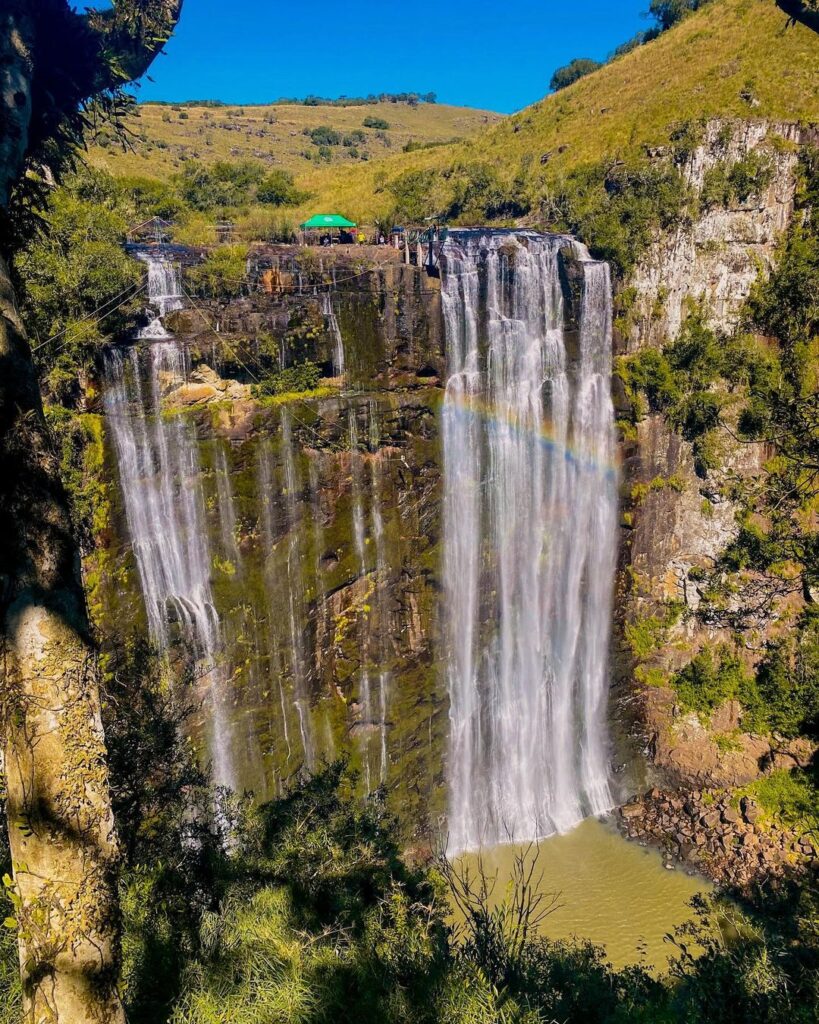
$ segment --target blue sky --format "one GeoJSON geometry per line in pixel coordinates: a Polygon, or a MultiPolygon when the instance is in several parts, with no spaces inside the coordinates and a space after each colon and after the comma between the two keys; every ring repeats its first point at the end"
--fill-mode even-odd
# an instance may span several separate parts
{"type": "Polygon", "coordinates": [[[397,0],[319,0],[285,3],[263,0],[186,0],[178,30],[139,91],[140,99],[218,98],[230,102],[261,102],[284,96],[363,94],[372,92],[435,91],[441,102],[512,112],[545,95],[553,69],[578,55],[603,59],[615,46],[649,24],[641,15],[649,0],[430,0],[424,3],[397,0]]]}

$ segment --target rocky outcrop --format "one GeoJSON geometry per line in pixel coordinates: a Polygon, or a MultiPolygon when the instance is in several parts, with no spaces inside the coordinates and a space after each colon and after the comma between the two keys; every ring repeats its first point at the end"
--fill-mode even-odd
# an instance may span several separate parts
{"type": "Polygon", "coordinates": [[[669,868],[677,862],[739,892],[750,892],[753,887],[804,874],[816,864],[816,849],[809,837],[786,829],[772,828],[753,799],[746,797],[739,799],[719,790],[693,789],[682,794],[679,790],[652,789],[619,809],[620,828],[629,839],[659,847],[669,868]]]}
{"type": "Polygon", "coordinates": [[[730,165],[752,153],[763,152],[771,168],[771,180],[761,193],[725,207],[718,205],[704,211],[691,223],[684,224],[655,244],[627,282],[637,293],[636,323],[627,340],[629,349],[659,343],[676,335],[691,301],[702,303],[713,326],[725,330],[732,329],[761,267],[770,267],[777,241],[789,223],[793,210],[799,147],[817,140],[813,131],[791,123],[774,124],[765,122],[712,120],[704,128],[702,138],[683,167],[684,178],[691,189],[701,195],[708,172],[720,163],[730,165]]]}

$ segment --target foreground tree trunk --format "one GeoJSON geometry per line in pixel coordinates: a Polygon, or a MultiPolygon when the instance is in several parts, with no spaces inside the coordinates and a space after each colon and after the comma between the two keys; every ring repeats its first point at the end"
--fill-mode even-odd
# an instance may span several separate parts
{"type": "Polygon", "coordinates": [[[17,923],[26,1015],[31,1021],[110,1022],[125,1020],[116,992],[118,962],[118,921],[116,895],[117,847],[109,796],[94,650],[90,640],[67,504],[50,447],[29,348],[15,311],[7,269],[0,263],[0,478],[4,483],[0,497],[0,545],[3,580],[3,670],[1,704],[9,838],[18,897],[17,923]]]}
{"type": "MultiPolygon", "coordinates": [[[[100,709],[96,653],[90,635],[68,505],[51,448],[37,378],[5,261],[0,255],[0,627],[3,631],[0,670],[0,721],[25,1016],[33,1024],[120,1024],[125,1018],[116,987],[119,965],[119,919],[116,895],[117,844],[111,807],[100,709]]],[[[61,116],[71,116],[79,101],[143,73],[174,27],[182,0],[119,0],[113,10],[81,19],[64,0],[3,0],[0,15],[0,225],[12,191],[30,161],[58,134],[61,116]]]]}

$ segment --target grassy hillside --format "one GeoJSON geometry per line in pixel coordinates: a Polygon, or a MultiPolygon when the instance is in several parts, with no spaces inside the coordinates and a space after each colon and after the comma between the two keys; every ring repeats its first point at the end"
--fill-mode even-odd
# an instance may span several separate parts
{"type": "Polygon", "coordinates": [[[401,151],[407,143],[437,143],[467,138],[502,119],[502,115],[473,109],[426,103],[413,107],[403,103],[382,103],[347,107],[292,105],[218,107],[141,104],[126,124],[133,137],[133,149],[125,151],[103,134],[90,149],[90,162],[118,174],[131,174],[164,179],[183,168],[187,161],[196,160],[208,164],[218,160],[255,159],[300,175],[319,162],[337,173],[340,166],[345,168],[401,151]],[[320,145],[304,133],[324,126],[343,137],[320,152],[320,145]],[[366,119],[386,122],[388,128],[364,127],[366,119]]]}
{"type": "MultiPolygon", "coordinates": [[[[789,24],[789,17],[771,0],[715,0],[657,39],[620,58],[578,82],[488,129],[464,144],[390,157],[386,161],[352,168],[342,175],[337,168],[311,167],[298,177],[301,185],[316,195],[309,207],[333,206],[365,219],[389,206],[387,183],[408,169],[428,169],[440,172],[481,161],[495,168],[507,184],[517,177],[537,205],[541,196],[567,175],[607,157],[635,155],[647,145],[667,144],[673,126],[682,121],[717,115],[742,118],[765,118],[819,122],[819,35],[801,23],[789,24]]],[[[440,173],[433,186],[433,199],[444,205],[449,181],[440,173]]]]}

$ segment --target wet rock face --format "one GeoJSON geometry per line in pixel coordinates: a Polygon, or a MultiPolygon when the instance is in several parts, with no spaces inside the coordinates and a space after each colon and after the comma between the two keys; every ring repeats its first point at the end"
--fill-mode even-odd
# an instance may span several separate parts
{"type": "MultiPolygon", "coordinates": [[[[182,416],[196,439],[195,484],[201,491],[213,600],[224,641],[218,656],[223,718],[229,725],[239,784],[268,799],[301,767],[314,768],[346,751],[360,772],[362,789],[371,792],[384,782],[410,833],[433,834],[444,807],[443,765],[447,728],[445,689],[435,656],[440,643],[437,616],[440,554],[439,381],[444,371],[438,284],[408,267],[390,265],[361,274],[360,267],[338,266],[336,276],[359,274],[355,290],[333,295],[333,307],[344,338],[347,374],[304,398],[257,400],[251,394],[252,379],[236,371],[237,357],[258,375],[252,347],[260,338],[329,365],[334,341],[314,289],[325,281],[322,273],[302,277],[303,291],[259,292],[226,304],[208,303],[204,318],[185,311],[173,315],[173,326],[186,351],[186,375],[160,379],[165,418],[182,416]],[[317,331],[296,333],[293,325],[320,325],[317,331]]],[[[106,567],[94,596],[103,620],[142,622],[139,579],[121,501],[116,500],[118,470],[109,450],[108,470],[115,500],[112,528],[98,556],[106,567]]],[[[201,682],[196,693],[203,706],[193,737],[206,754],[209,691],[201,682]]]]}

